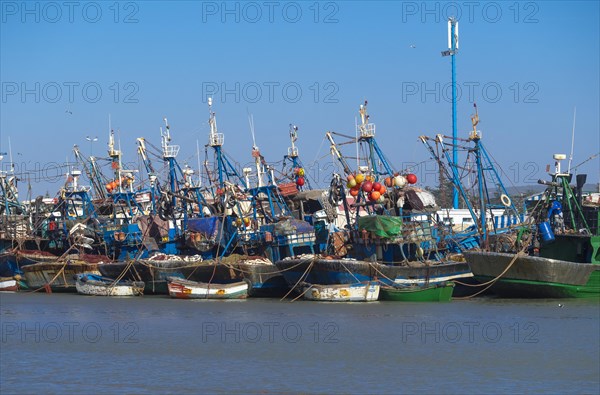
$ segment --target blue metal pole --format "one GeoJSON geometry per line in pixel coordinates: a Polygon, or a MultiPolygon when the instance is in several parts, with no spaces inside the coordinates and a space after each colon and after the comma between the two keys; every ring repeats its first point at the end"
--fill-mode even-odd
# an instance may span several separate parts
{"type": "MultiPolygon", "coordinates": [[[[452,137],[453,147],[452,156],[453,166],[456,170],[458,163],[457,138],[457,101],[456,78],[455,58],[456,48],[456,37],[455,33],[456,25],[456,19],[451,19],[451,54],[452,76],[452,137]]],[[[453,189],[453,209],[459,209],[459,191],[455,186],[453,189]]]]}
{"type": "Polygon", "coordinates": [[[480,230],[483,242],[487,239],[486,207],[486,200],[484,194],[484,184],[483,186],[484,179],[482,161],[480,149],[478,139],[475,142],[475,151],[477,167],[478,186],[479,190],[480,208],[480,230]]]}

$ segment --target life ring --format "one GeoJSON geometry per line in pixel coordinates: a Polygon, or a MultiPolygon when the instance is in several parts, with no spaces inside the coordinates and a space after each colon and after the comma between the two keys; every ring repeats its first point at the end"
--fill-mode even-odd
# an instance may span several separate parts
{"type": "Polygon", "coordinates": [[[506,194],[502,194],[500,197],[500,199],[502,203],[505,207],[510,207],[511,205],[511,199],[506,194]]]}

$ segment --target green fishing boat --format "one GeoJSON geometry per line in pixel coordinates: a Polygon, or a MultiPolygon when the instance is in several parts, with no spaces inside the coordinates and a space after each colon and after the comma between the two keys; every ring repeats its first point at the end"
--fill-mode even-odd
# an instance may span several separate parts
{"type": "Polygon", "coordinates": [[[490,238],[490,244],[497,251],[464,251],[463,254],[473,273],[475,280],[485,284],[489,284],[490,292],[502,297],[533,298],[600,298],[600,205],[595,197],[583,198],[582,190],[586,180],[586,175],[576,175],[576,186],[570,185],[572,174],[561,172],[560,161],[567,157],[563,154],[554,154],[556,168],[551,181],[537,181],[548,187],[539,199],[532,202],[533,206],[529,215],[533,225],[522,229],[508,248],[490,238]]]}
{"type": "Polygon", "coordinates": [[[380,299],[393,301],[416,302],[447,302],[451,300],[452,295],[455,283],[451,282],[444,282],[444,283],[424,285],[402,286],[385,286],[380,288],[380,299]]]}

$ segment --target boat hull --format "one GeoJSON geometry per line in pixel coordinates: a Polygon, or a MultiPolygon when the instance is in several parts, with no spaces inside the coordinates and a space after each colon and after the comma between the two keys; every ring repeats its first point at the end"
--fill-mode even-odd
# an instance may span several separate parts
{"type": "Polygon", "coordinates": [[[38,263],[52,262],[59,258],[55,255],[45,251],[29,250],[18,250],[14,250],[6,251],[0,254],[0,277],[11,277],[18,274],[23,274],[23,267],[38,263]]]}
{"type": "Polygon", "coordinates": [[[247,298],[249,285],[245,281],[227,284],[209,283],[202,283],[175,278],[170,278],[168,285],[169,295],[174,298],[183,299],[243,299],[247,298]]]}
{"type": "Polygon", "coordinates": [[[380,285],[376,283],[371,283],[363,284],[360,283],[356,284],[321,285],[311,284],[302,284],[303,299],[314,301],[339,302],[372,302],[378,300],[380,289],[380,285]]]}
{"type": "Polygon", "coordinates": [[[149,294],[155,294],[168,295],[167,279],[170,277],[185,277],[181,268],[188,267],[194,267],[199,263],[180,260],[174,261],[161,261],[142,260],[134,262],[116,262],[99,266],[99,269],[102,276],[110,278],[121,278],[128,281],[142,281],[145,285],[144,293],[149,294]]]}
{"type": "Polygon", "coordinates": [[[28,287],[33,290],[40,289],[50,290],[53,292],[76,292],[76,282],[75,277],[79,274],[89,272],[100,276],[98,269],[99,264],[85,263],[74,263],[66,264],[63,262],[53,262],[51,263],[41,263],[25,266],[23,269],[26,282],[28,287]]]}
{"type": "Polygon", "coordinates": [[[451,283],[421,286],[395,287],[382,287],[380,294],[380,300],[411,302],[446,302],[450,301],[453,293],[454,283],[451,283]]]}
{"type": "Polygon", "coordinates": [[[572,262],[548,258],[523,255],[518,256],[514,254],[473,251],[465,251],[464,255],[472,270],[476,280],[486,282],[496,278],[503,272],[515,258],[515,261],[507,272],[490,287],[490,291],[495,294],[504,297],[539,298],[600,298],[600,264],[572,262]]]}
{"type": "Polygon", "coordinates": [[[18,281],[12,278],[0,278],[0,292],[14,292],[18,291],[18,281]]]}
{"type": "Polygon", "coordinates": [[[287,283],[275,265],[271,263],[253,263],[246,261],[227,263],[216,263],[209,261],[139,261],[132,264],[125,262],[120,262],[104,265],[100,269],[102,275],[111,278],[121,278],[133,281],[142,281],[146,284],[145,293],[152,294],[161,294],[168,295],[168,277],[175,277],[203,283],[233,283],[247,280],[251,285],[249,291],[249,296],[283,296],[289,289],[287,283]]]}
{"type": "Polygon", "coordinates": [[[115,282],[114,280],[97,276],[89,273],[85,273],[80,275],[76,276],[76,289],[79,294],[94,296],[138,296],[143,295],[144,287],[144,282],[115,282]]]}
{"type": "Polygon", "coordinates": [[[442,283],[456,279],[472,277],[471,270],[466,262],[456,262],[425,264],[418,262],[400,266],[385,265],[375,262],[348,260],[298,258],[282,260],[275,263],[288,284],[291,288],[302,281],[307,283],[328,285],[337,284],[351,284],[362,282],[378,281],[385,285],[405,285],[442,283]]]}

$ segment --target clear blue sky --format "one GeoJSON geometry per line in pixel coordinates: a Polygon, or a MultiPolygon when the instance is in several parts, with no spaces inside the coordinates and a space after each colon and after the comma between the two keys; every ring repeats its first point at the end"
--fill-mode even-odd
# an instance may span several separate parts
{"type": "MultiPolygon", "coordinates": [[[[445,88],[450,80],[450,60],[439,53],[447,47],[446,16],[459,15],[460,51],[457,57],[457,77],[463,93],[458,106],[459,133],[466,138],[470,125],[470,89],[479,107],[484,143],[514,184],[523,185],[544,177],[553,153],[569,153],[574,106],[577,110],[574,165],[600,151],[599,1],[484,2],[438,2],[236,2],[150,1],[128,2],[75,2],[71,9],[62,2],[1,2],[0,32],[1,84],[0,151],[7,151],[9,136],[15,161],[21,171],[49,168],[71,156],[72,144],[78,144],[89,155],[88,135],[101,138],[92,148],[96,157],[106,152],[109,112],[127,161],[137,161],[134,138],[143,136],[158,146],[163,116],[169,118],[175,142],[183,146],[179,159],[195,165],[196,139],[204,146],[208,135],[206,96],[209,89],[219,88],[213,96],[220,130],[226,134],[225,149],[241,163],[250,161],[251,139],[246,112],[253,113],[258,143],[267,160],[278,161],[287,152],[289,123],[299,125],[299,147],[305,163],[328,154],[327,143],[318,152],[327,129],[352,134],[359,104],[367,98],[372,121],[377,125],[377,138],[397,169],[405,163],[427,161],[428,153],[416,139],[420,134],[451,133],[451,107],[445,88]],[[222,87],[236,93],[225,94],[222,87]]],[[[597,158],[578,169],[589,174],[587,182],[599,182],[600,162],[597,158]]],[[[42,181],[32,183],[33,194],[49,192],[52,196],[61,183],[42,181]]],[[[434,184],[435,175],[419,169],[427,184],[434,184]]],[[[27,185],[20,184],[23,198],[27,185]]]]}

